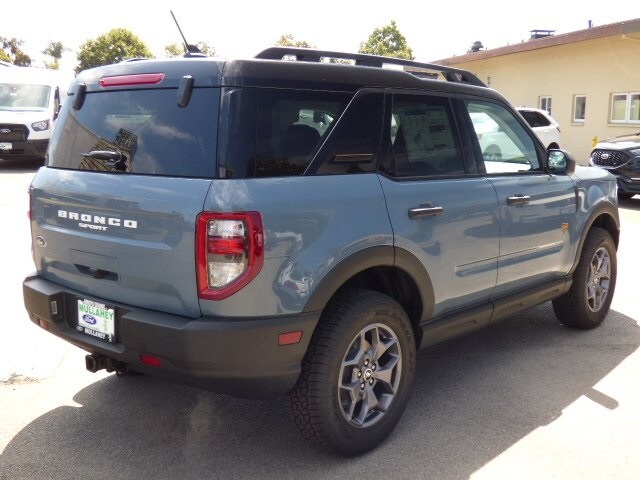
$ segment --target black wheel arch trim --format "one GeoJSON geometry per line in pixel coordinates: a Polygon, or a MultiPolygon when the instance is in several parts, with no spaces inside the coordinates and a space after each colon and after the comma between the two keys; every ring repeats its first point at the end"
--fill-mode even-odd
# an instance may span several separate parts
{"type": "Polygon", "coordinates": [[[434,295],[432,283],[428,273],[420,261],[410,252],[401,248],[388,245],[365,248],[344,259],[328,272],[311,295],[304,308],[303,312],[322,311],[337,291],[351,279],[362,272],[375,267],[394,267],[403,271],[415,284],[420,294],[423,307],[420,322],[422,322],[431,317],[434,303],[434,295]]]}
{"type": "MultiPolygon", "coordinates": [[[[615,231],[612,235],[616,249],[618,248],[620,229],[620,221],[617,209],[612,203],[600,203],[591,213],[585,223],[585,228],[583,229],[574,260],[574,261],[569,273],[573,274],[578,266],[586,238],[594,225],[604,217],[609,217],[615,226],[615,231]]],[[[602,227],[611,234],[609,230],[603,227],[602,227]]]]}

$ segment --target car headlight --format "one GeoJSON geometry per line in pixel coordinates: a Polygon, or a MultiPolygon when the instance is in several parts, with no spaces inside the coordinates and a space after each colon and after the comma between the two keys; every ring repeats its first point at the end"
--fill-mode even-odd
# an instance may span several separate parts
{"type": "Polygon", "coordinates": [[[640,156],[640,149],[632,149],[634,150],[629,150],[629,153],[634,156],[640,156]]]}
{"type": "Polygon", "coordinates": [[[48,130],[50,127],[50,123],[48,119],[47,120],[39,121],[31,124],[32,129],[35,131],[41,131],[48,130]]]}

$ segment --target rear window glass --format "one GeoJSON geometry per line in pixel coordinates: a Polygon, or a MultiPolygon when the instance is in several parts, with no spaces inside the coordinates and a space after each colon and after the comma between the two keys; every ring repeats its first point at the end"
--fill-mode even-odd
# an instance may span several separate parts
{"type": "Polygon", "coordinates": [[[216,134],[219,99],[219,89],[194,89],[189,105],[182,109],[177,105],[177,89],[160,89],[88,93],[80,110],[64,109],[50,144],[48,165],[57,168],[157,175],[163,176],[212,177],[215,173],[216,134]]]}
{"type": "Polygon", "coordinates": [[[245,178],[301,175],[305,172],[314,156],[351,99],[352,94],[332,92],[301,91],[296,90],[243,88],[227,90],[224,95],[226,107],[222,114],[229,122],[221,127],[221,164],[222,176],[229,178],[245,178]]]}
{"type": "Polygon", "coordinates": [[[550,124],[549,120],[542,114],[538,112],[534,111],[520,111],[520,113],[532,128],[549,126],[550,124]]]}

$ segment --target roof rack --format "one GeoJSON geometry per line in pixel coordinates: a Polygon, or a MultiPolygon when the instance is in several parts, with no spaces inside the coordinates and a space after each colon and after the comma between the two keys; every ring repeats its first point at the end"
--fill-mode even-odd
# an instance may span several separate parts
{"type": "Polygon", "coordinates": [[[359,54],[294,47],[269,47],[254,57],[258,59],[279,60],[288,59],[285,57],[295,57],[296,61],[321,62],[323,58],[345,59],[354,61],[356,66],[376,67],[381,68],[385,65],[396,65],[408,67],[402,70],[421,78],[434,78],[423,70],[439,72],[448,82],[463,83],[485,87],[487,86],[475,75],[465,70],[434,64],[416,62],[411,60],[364,54],[359,54]]]}

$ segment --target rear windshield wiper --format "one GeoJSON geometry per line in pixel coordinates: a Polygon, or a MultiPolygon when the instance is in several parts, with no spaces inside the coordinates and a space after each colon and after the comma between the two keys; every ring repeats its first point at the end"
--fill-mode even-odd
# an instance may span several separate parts
{"type": "Polygon", "coordinates": [[[82,156],[105,161],[107,165],[112,166],[118,171],[126,171],[126,163],[127,157],[119,151],[95,150],[88,153],[81,153],[82,156]]]}

